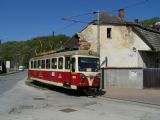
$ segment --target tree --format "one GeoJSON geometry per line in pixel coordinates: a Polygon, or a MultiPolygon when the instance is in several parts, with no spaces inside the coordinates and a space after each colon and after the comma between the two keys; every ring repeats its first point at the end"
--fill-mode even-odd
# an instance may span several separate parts
{"type": "Polygon", "coordinates": [[[51,50],[60,48],[64,42],[65,42],[71,37],[69,37],[65,35],[59,35],[55,36],[43,36],[34,38],[30,40],[24,41],[10,41],[0,44],[0,57],[4,60],[9,60],[14,62],[15,64],[18,60],[18,62],[20,65],[28,66],[29,59],[35,56],[36,56],[36,52],[40,53],[41,52],[45,52],[51,50]],[[53,47],[54,45],[54,49],[53,47]]]}

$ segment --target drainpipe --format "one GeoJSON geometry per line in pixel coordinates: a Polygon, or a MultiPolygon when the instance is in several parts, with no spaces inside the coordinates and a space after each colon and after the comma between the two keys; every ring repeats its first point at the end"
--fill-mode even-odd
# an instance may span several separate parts
{"type": "Polygon", "coordinates": [[[97,52],[99,55],[100,57],[100,11],[98,9],[97,14],[97,52]]]}

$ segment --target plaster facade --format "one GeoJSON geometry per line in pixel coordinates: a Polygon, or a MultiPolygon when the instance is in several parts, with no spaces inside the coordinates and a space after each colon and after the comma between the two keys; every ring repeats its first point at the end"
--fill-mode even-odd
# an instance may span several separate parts
{"type": "MultiPolygon", "coordinates": [[[[140,55],[139,56],[139,51],[143,50],[144,51],[149,51],[151,50],[149,46],[134,32],[133,33],[132,27],[123,25],[119,26],[113,25],[100,25],[100,57],[101,67],[144,67],[143,61],[140,55]],[[111,29],[109,38],[107,38],[107,28],[111,29]]],[[[80,40],[82,39],[88,41],[91,45],[90,50],[96,51],[97,49],[97,25],[90,25],[85,28],[85,29],[78,33],[79,37],[80,35],[80,40]]]]}

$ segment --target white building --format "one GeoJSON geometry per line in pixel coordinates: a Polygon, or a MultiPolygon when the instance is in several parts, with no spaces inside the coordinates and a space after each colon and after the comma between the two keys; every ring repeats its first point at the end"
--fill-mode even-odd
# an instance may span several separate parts
{"type": "Polygon", "coordinates": [[[124,16],[124,10],[120,8],[118,17],[113,16],[107,13],[100,13],[100,22],[101,23],[97,24],[97,20],[93,21],[89,24],[82,30],[73,36],[63,47],[66,48],[72,49],[76,48],[97,51],[97,32],[99,24],[99,31],[100,55],[100,59],[102,70],[102,77],[104,81],[104,86],[107,87],[130,88],[136,88],[140,89],[145,88],[160,88],[160,83],[159,79],[160,69],[148,69],[151,68],[160,68],[160,32],[158,31],[145,28],[137,23],[133,22],[129,22],[125,21],[124,16]]]}
{"type": "MultiPolygon", "coordinates": [[[[135,23],[127,22],[124,19],[124,11],[122,8],[119,12],[119,17],[111,16],[110,14],[106,13],[101,13],[100,16],[100,56],[101,66],[104,67],[142,67],[140,68],[160,67],[160,32],[148,29],[145,28],[140,25],[135,23]]],[[[97,21],[93,21],[81,31],[75,35],[72,39],[65,44],[65,47],[78,47],[79,43],[86,41],[89,45],[90,46],[89,50],[97,51],[97,21]]]]}

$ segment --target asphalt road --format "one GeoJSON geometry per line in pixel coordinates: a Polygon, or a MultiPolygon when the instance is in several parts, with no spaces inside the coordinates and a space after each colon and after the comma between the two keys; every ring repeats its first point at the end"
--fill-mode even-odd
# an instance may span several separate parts
{"type": "Polygon", "coordinates": [[[2,76],[0,76],[0,96],[4,93],[9,90],[17,84],[17,82],[25,78],[26,75],[27,77],[27,71],[22,71],[24,72],[13,73],[15,74],[10,74],[2,76]]]}
{"type": "Polygon", "coordinates": [[[160,120],[160,109],[155,106],[150,105],[146,105],[138,103],[127,102],[118,100],[108,99],[100,96],[95,98],[91,97],[83,96],[78,96],[71,94],[66,94],[68,90],[61,89],[63,90],[42,90],[34,88],[25,84],[25,79],[23,78],[27,75],[27,71],[5,76],[0,76],[0,120],[76,120],[132,120],[160,120]]]}

